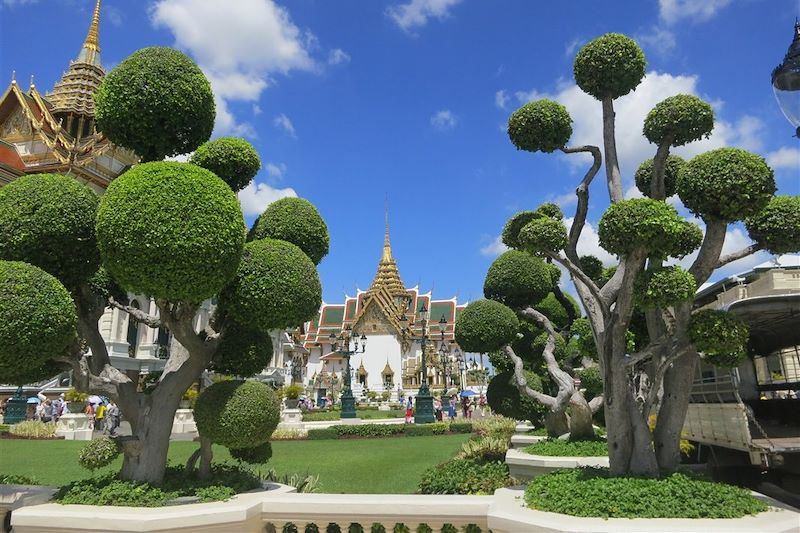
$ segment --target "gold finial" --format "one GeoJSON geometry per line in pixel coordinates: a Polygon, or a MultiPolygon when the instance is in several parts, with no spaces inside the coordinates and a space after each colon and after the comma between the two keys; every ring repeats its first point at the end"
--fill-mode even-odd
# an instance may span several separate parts
{"type": "Polygon", "coordinates": [[[392,259],[390,240],[389,233],[389,219],[388,200],[386,200],[385,207],[385,227],[384,244],[382,261],[391,261],[392,259]]]}
{"type": "Polygon", "coordinates": [[[16,72],[17,71],[13,70],[12,71],[11,81],[12,85],[15,85],[16,83],[16,72]]]}
{"type": "Polygon", "coordinates": [[[100,51],[99,44],[99,28],[100,14],[101,0],[96,0],[96,3],[92,19],[88,33],[84,44],[84,48],[98,52],[100,51]]]}

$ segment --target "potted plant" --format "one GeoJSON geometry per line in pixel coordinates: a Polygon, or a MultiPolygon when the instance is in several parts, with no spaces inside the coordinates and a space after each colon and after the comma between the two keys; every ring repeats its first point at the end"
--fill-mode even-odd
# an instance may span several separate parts
{"type": "Polygon", "coordinates": [[[69,413],[83,413],[85,407],[85,403],[88,398],[88,394],[79,391],[72,386],[65,394],[66,407],[69,413]]]}
{"type": "Polygon", "coordinates": [[[188,409],[193,408],[195,401],[198,396],[198,391],[196,386],[192,386],[185,391],[180,402],[179,407],[182,409],[188,409]]]}
{"type": "Polygon", "coordinates": [[[304,391],[302,387],[298,385],[293,384],[283,387],[283,393],[286,399],[286,407],[289,409],[296,409],[299,402],[299,397],[304,391]]]}
{"type": "Polygon", "coordinates": [[[391,394],[389,393],[391,392],[385,391],[381,393],[381,399],[383,402],[387,402],[390,398],[391,394]]]}

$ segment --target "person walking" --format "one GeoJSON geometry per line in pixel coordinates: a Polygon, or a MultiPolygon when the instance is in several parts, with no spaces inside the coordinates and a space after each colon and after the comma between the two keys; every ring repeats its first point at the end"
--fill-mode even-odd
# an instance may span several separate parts
{"type": "Polygon", "coordinates": [[[95,411],[95,424],[94,429],[102,431],[104,428],[106,407],[105,403],[101,402],[97,407],[95,411]]]}
{"type": "Polygon", "coordinates": [[[448,410],[448,415],[449,419],[451,422],[455,420],[456,416],[456,400],[455,396],[451,395],[449,399],[448,410]]]}
{"type": "Polygon", "coordinates": [[[436,421],[441,422],[443,417],[442,406],[442,402],[439,397],[435,397],[433,404],[435,417],[436,421]]]}
{"type": "Polygon", "coordinates": [[[405,419],[405,423],[412,423],[413,421],[413,404],[411,396],[409,396],[408,399],[406,406],[405,419]]]}
{"type": "Polygon", "coordinates": [[[119,426],[120,422],[120,412],[118,407],[112,399],[105,411],[106,426],[106,430],[103,430],[105,434],[107,429],[107,431],[110,436],[116,436],[116,430],[119,426]]]}

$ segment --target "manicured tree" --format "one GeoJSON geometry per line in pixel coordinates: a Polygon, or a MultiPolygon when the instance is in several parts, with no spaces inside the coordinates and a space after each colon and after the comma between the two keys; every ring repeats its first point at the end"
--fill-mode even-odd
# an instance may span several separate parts
{"type": "MultiPolygon", "coordinates": [[[[669,155],[671,149],[710,135],[714,122],[713,109],[694,95],[674,95],[657,104],[645,119],[643,133],[656,146],[655,157],[641,166],[636,174],[637,185],[647,198],[626,200],[616,150],[614,100],[634,90],[645,74],[645,57],[635,41],[621,34],[606,34],[588,43],[578,52],[573,69],[578,87],[601,102],[603,121],[603,151],[593,146],[567,147],[570,118],[549,101],[532,102],[510,116],[508,132],[513,145],[525,151],[589,152],[594,161],[577,188],[577,209],[566,237],[552,220],[542,220],[529,210],[512,218],[503,231],[503,242],[515,250],[559,262],[571,275],[591,332],[604,386],[603,398],[612,473],[656,475],[659,469],[675,469],[680,456],[679,442],[695,365],[700,356],[732,364],[740,357],[745,335],[727,319],[715,318],[714,324],[727,324],[726,334],[714,337],[704,322],[692,321],[693,291],[709,279],[714,270],[763,248],[778,253],[800,250],[800,201],[796,198],[776,197],[772,172],[761,157],[739,149],[723,148],[701,154],[686,162],[669,155]],[[589,186],[604,162],[610,204],[599,223],[600,245],[620,259],[617,267],[602,270],[596,262],[577,256],[577,243],[585,225],[589,204],[589,186]],[[721,257],[727,225],[744,220],[755,243],[742,250],[721,257]],[[683,219],[664,199],[676,192],[685,206],[705,222],[705,231],[683,219]],[[700,249],[690,268],[664,267],[666,259],[684,257],[700,249]],[[647,415],[657,406],[659,413],[654,438],[647,427],[647,415]],[[641,308],[641,325],[633,328],[634,308],[641,308]],[[632,353],[630,328],[637,329],[636,351],[632,353]],[[704,334],[709,342],[700,342],[704,334]]],[[[587,334],[583,327],[571,345],[586,344],[587,334]]]]}
{"type": "MultiPolygon", "coordinates": [[[[43,373],[42,364],[53,359],[70,363],[76,388],[115,399],[131,426],[132,435],[119,441],[124,457],[121,478],[156,483],[163,479],[173,417],[183,394],[209,366],[246,378],[267,364],[272,353],[268,330],[299,325],[312,317],[321,303],[321,287],[315,265],[326,251],[312,259],[292,243],[309,237],[300,230],[287,230],[279,237],[246,243],[243,216],[232,186],[208,169],[192,164],[151,160],[192,150],[207,140],[213,126],[213,100],[207,80],[189,58],[174,50],[146,49],[131,56],[107,76],[98,94],[98,126],[119,144],[140,153],[148,162],[133,167],[115,180],[99,201],[68,177],[24,178],[0,190],[0,216],[13,233],[0,231],[0,258],[24,261],[48,270],[71,290],[70,311],[61,308],[60,314],[74,322],[76,308],[78,334],[92,350],[89,357],[77,342],[49,344],[32,355],[26,371],[43,373]],[[146,394],[137,391],[137,381],[113,366],[97,324],[108,305],[151,328],[166,327],[185,350],[173,350],[160,377],[146,394]],[[155,316],[128,305],[121,289],[147,294],[154,299],[158,312],[155,316]],[[216,295],[223,301],[202,331],[196,331],[196,314],[202,302],[216,295]],[[143,90],[140,80],[146,81],[149,92],[143,90]]],[[[214,151],[209,149],[197,162],[238,179],[252,172],[256,165],[249,153],[250,169],[236,166],[225,149],[215,162],[214,151]]],[[[0,329],[23,309],[46,309],[46,305],[21,304],[0,308],[0,329]]],[[[3,303],[28,297],[24,283],[13,283],[4,287],[3,303]]],[[[319,240],[328,241],[327,230],[324,223],[315,225],[319,240]]],[[[33,348],[50,337],[43,335],[25,340],[33,348]]],[[[63,297],[68,292],[58,283],[63,297]]]]}
{"type": "Polygon", "coordinates": [[[243,139],[230,137],[223,137],[204,143],[191,155],[190,162],[213,172],[230,186],[233,191],[237,192],[247,186],[261,168],[260,158],[255,148],[247,141],[243,139]]]}

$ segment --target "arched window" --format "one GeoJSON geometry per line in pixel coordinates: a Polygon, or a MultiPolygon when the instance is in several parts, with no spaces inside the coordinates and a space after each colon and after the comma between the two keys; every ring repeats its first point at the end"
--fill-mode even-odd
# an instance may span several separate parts
{"type": "MultiPolygon", "coordinates": [[[[138,335],[139,325],[129,314],[128,318],[127,341],[129,345],[128,351],[129,357],[135,357],[138,343],[138,335]]],[[[140,309],[140,305],[137,300],[133,300],[130,305],[136,309],[140,309]]]]}

